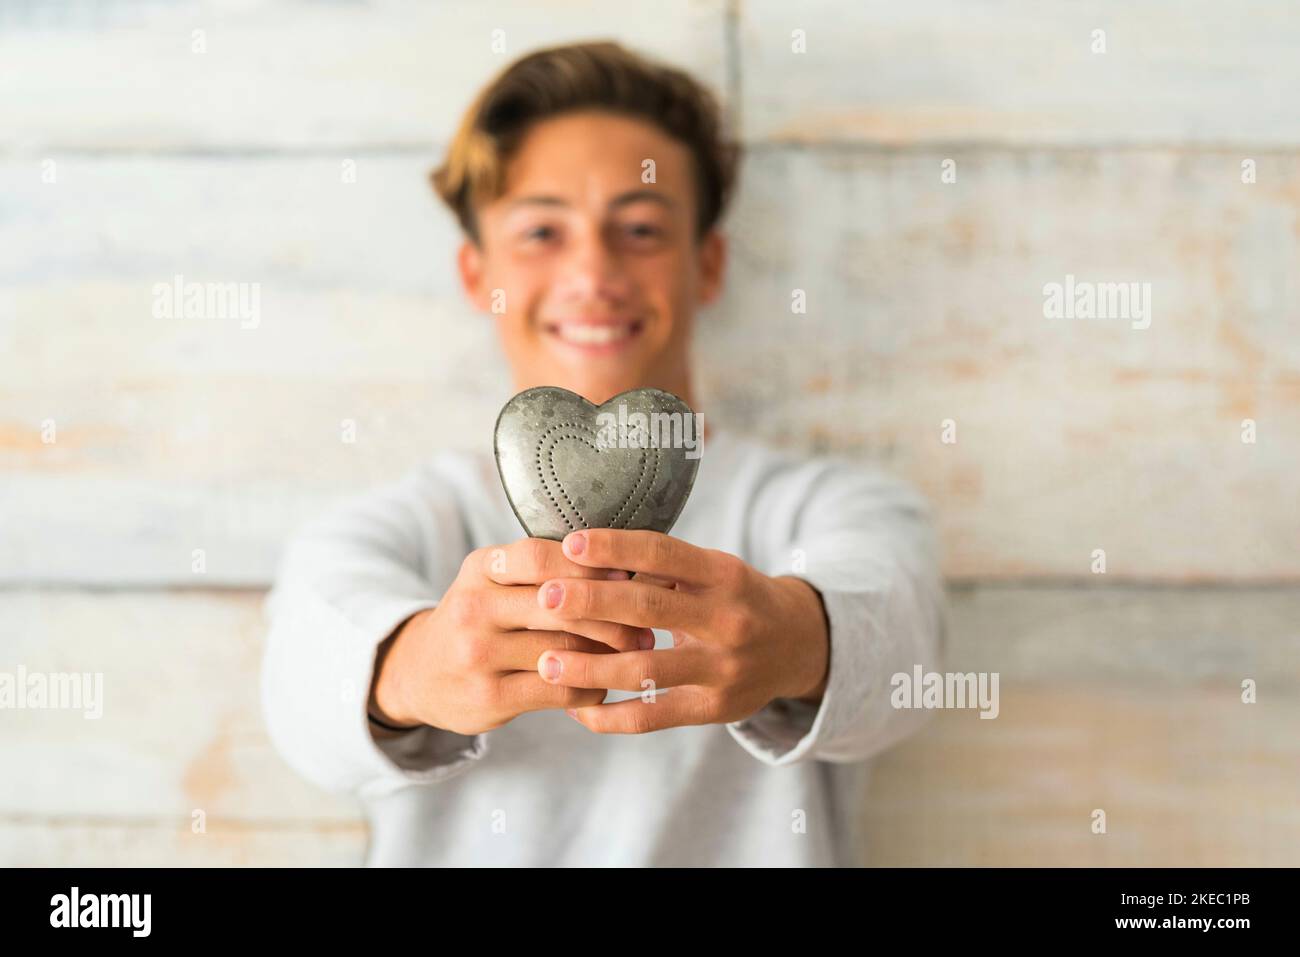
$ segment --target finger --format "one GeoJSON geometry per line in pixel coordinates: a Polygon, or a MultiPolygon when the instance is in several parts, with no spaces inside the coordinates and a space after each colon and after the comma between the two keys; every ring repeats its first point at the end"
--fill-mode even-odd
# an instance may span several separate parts
{"type": "Polygon", "coordinates": [[[707,662],[698,648],[681,647],[659,651],[630,652],[602,655],[564,649],[547,649],[536,659],[535,666],[542,678],[554,684],[580,688],[595,688],[630,691],[642,691],[688,685],[705,685],[711,678],[707,662]]]}
{"type": "Polygon", "coordinates": [[[502,675],[500,689],[502,699],[507,710],[514,714],[549,709],[574,709],[599,705],[608,693],[603,689],[579,689],[549,684],[541,679],[535,671],[516,671],[502,675]]]}
{"type": "Polygon", "coordinates": [[[663,578],[645,573],[635,573],[631,578],[635,581],[660,587],[672,588],[676,587],[676,582],[667,578],[663,578]]]}
{"type": "Polygon", "coordinates": [[[612,578],[620,580],[630,577],[630,573],[622,569],[613,571],[573,562],[562,551],[561,543],[539,538],[523,538],[509,544],[476,550],[474,562],[479,573],[490,580],[503,585],[538,584],[550,577],[572,577],[608,580],[612,578]]]}
{"type": "Polygon", "coordinates": [[[663,533],[647,530],[630,530],[597,528],[571,532],[562,540],[563,553],[574,562],[583,566],[643,572],[670,580],[703,585],[713,581],[712,571],[719,557],[727,554],[717,550],[703,549],[663,533]]]}
{"type": "Polygon", "coordinates": [[[586,637],[563,631],[523,630],[501,634],[493,639],[487,663],[491,669],[504,672],[536,670],[538,658],[547,651],[558,650],[595,655],[616,653],[616,649],[586,637]]]}
{"type": "Polygon", "coordinates": [[[659,692],[649,702],[641,697],[573,709],[572,716],[591,731],[604,734],[637,734],[683,726],[715,723],[710,714],[709,699],[704,689],[686,686],[659,692]]]}
{"type": "Polygon", "coordinates": [[[554,627],[589,638],[617,652],[629,652],[653,649],[656,641],[652,628],[647,627],[638,627],[614,622],[590,620],[558,621],[554,627]]]}
{"type": "Polygon", "coordinates": [[[566,622],[582,619],[617,622],[638,627],[676,629],[692,632],[707,630],[709,605],[702,597],[676,589],[669,589],[636,581],[596,581],[573,579],[553,579],[545,582],[537,589],[536,600],[539,606],[551,612],[564,622],[561,628],[571,630],[566,622]]]}
{"type": "Polygon", "coordinates": [[[655,639],[650,626],[640,627],[614,621],[567,619],[539,606],[536,587],[526,585],[522,586],[503,586],[490,592],[487,601],[492,604],[491,623],[502,632],[509,632],[526,630],[551,631],[565,631],[600,642],[617,651],[632,651],[653,648],[655,639]]]}

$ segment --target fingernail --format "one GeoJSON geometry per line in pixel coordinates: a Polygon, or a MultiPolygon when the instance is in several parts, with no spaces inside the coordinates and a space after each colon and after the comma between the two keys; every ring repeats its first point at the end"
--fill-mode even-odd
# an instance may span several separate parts
{"type": "Polygon", "coordinates": [[[544,659],[542,663],[542,673],[544,678],[551,681],[558,679],[561,673],[562,665],[559,659],[552,656],[544,659]]]}
{"type": "Polygon", "coordinates": [[[572,709],[566,709],[566,714],[573,718],[577,720],[576,710],[572,709]]]}
{"type": "Polygon", "coordinates": [[[638,642],[641,650],[649,650],[653,648],[656,642],[656,640],[652,632],[648,632],[641,635],[638,642]]]}
{"type": "Polygon", "coordinates": [[[585,533],[581,532],[576,532],[568,536],[565,540],[568,552],[572,555],[576,556],[581,555],[585,552],[587,542],[585,533]]]}
{"type": "Polygon", "coordinates": [[[552,609],[558,607],[562,600],[563,596],[563,586],[557,583],[551,585],[545,589],[544,596],[544,607],[552,609]]]}
{"type": "Polygon", "coordinates": [[[607,580],[627,580],[631,577],[628,572],[623,570],[615,570],[607,572],[606,577],[607,580]]]}

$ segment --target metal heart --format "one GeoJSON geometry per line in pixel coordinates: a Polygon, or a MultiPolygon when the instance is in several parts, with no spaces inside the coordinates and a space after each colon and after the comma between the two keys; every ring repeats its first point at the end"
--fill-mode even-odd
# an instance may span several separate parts
{"type": "Polygon", "coordinates": [[[499,473],[512,510],[529,536],[559,541],[572,530],[601,527],[669,531],[680,514],[694,483],[703,442],[698,418],[680,398],[662,390],[647,388],[620,393],[598,407],[576,393],[557,387],[545,386],[528,389],[511,398],[501,411],[495,427],[494,448],[499,473]],[[671,432],[674,414],[681,428],[671,432]]]}

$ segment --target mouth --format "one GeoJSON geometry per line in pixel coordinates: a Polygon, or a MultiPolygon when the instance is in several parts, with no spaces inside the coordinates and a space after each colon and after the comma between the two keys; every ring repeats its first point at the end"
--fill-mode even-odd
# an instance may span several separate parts
{"type": "Polygon", "coordinates": [[[542,323],[542,333],[568,349],[590,356],[614,354],[624,349],[642,333],[645,323],[643,319],[631,320],[580,320],[542,323]]]}

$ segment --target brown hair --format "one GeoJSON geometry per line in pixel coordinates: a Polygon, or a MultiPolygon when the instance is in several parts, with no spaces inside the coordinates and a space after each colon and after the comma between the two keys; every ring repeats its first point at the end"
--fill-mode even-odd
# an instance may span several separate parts
{"type": "Polygon", "coordinates": [[[719,221],[734,188],[740,149],[736,143],[724,137],[719,103],[710,91],[685,72],[651,61],[612,42],[593,42],[543,49],[516,60],[482,90],[466,113],[450,145],[445,160],[429,177],[437,193],[455,214],[467,236],[479,242],[475,211],[478,205],[498,197],[504,188],[504,170],[530,124],[550,116],[581,109],[603,109],[648,121],[689,148],[694,160],[697,190],[697,236],[702,237],[719,221]]]}

